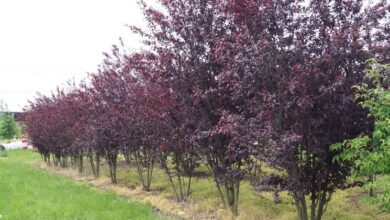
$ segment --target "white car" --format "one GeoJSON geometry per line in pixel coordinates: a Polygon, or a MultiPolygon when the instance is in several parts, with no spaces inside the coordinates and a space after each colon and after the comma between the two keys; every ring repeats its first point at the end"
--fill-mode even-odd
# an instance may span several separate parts
{"type": "Polygon", "coordinates": [[[27,145],[27,142],[23,140],[18,140],[10,143],[4,144],[2,145],[4,146],[6,150],[25,149],[32,149],[32,146],[31,145],[27,145]]]}

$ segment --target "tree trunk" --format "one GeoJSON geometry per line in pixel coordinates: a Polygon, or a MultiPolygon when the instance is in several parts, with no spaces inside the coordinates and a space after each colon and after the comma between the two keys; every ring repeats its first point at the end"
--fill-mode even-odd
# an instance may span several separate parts
{"type": "Polygon", "coordinates": [[[296,193],[293,194],[295,194],[294,197],[295,203],[298,213],[298,218],[301,220],[309,220],[308,215],[306,203],[305,197],[298,197],[296,193]]]}
{"type": "Polygon", "coordinates": [[[139,176],[144,191],[150,191],[150,187],[152,179],[152,176],[155,158],[154,152],[151,151],[153,150],[145,150],[141,155],[141,152],[139,151],[134,152],[134,156],[136,164],[138,176],[139,176]],[[145,168],[146,170],[143,169],[145,168]]]}
{"type": "MultiPolygon", "coordinates": [[[[374,188],[372,187],[370,187],[369,192],[369,196],[372,197],[374,196],[374,188]]],[[[369,176],[369,180],[367,180],[371,183],[375,182],[374,181],[374,175],[373,174],[369,176]]]]}
{"type": "Polygon", "coordinates": [[[96,167],[95,165],[96,169],[96,177],[99,177],[100,175],[100,155],[98,154],[96,154],[96,159],[95,157],[96,161],[96,167]]]}
{"type": "Polygon", "coordinates": [[[83,171],[83,157],[81,154],[79,157],[79,173],[82,173],[83,171]]]}
{"type": "Polygon", "coordinates": [[[116,171],[117,159],[117,155],[109,155],[107,159],[108,159],[108,162],[110,171],[110,175],[112,183],[116,184],[117,183],[116,176],[116,171]]]}
{"type": "Polygon", "coordinates": [[[126,153],[125,155],[124,153],[126,164],[130,165],[131,163],[131,158],[130,154],[126,153]]]}
{"type": "Polygon", "coordinates": [[[97,178],[96,170],[93,157],[92,153],[90,152],[88,155],[89,160],[91,168],[92,171],[95,178],[97,178]]]}

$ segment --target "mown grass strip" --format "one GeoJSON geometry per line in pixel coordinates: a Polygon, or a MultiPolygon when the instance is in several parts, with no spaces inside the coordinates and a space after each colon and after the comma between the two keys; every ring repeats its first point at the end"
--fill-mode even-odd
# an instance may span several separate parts
{"type": "Polygon", "coordinates": [[[50,174],[42,170],[33,167],[25,162],[37,159],[39,156],[30,152],[15,151],[8,154],[8,157],[0,159],[0,219],[158,219],[162,218],[149,206],[141,204],[119,197],[113,193],[99,191],[82,184],[75,183],[63,177],[50,174]]]}

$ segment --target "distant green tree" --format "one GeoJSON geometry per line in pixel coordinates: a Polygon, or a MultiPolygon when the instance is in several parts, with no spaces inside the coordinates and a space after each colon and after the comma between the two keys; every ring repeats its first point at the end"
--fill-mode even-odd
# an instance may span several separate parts
{"type": "Polygon", "coordinates": [[[4,139],[8,139],[9,142],[15,135],[17,135],[18,130],[17,129],[17,124],[13,115],[14,114],[11,114],[7,113],[3,118],[0,125],[0,134],[4,139]]]}

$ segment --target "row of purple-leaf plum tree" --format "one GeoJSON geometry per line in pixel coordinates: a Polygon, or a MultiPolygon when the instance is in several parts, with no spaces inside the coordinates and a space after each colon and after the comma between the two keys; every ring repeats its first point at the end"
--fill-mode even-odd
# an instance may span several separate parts
{"type": "Polygon", "coordinates": [[[130,26],[131,31],[142,36],[146,50],[129,54],[116,45],[106,57],[99,69],[79,86],[72,85],[64,91],[59,89],[50,97],[40,96],[28,106],[27,130],[34,144],[47,162],[57,164],[65,166],[69,156],[82,172],[83,156],[89,159],[94,175],[99,177],[99,160],[105,158],[110,168],[111,181],[116,184],[116,167],[118,155],[123,154],[127,160],[134,160],[143,190],[150,190],[154,167],[158,164],[165,171],[179,201],[185,200],[190,194],[191,179],[197,166],[202,163],[208,167],[225,207],[237,215],[240,183],[261,161],[271,167],[284,171],[282,175],[264,176],[253,184],[268,184],[278,198],[278,191],[287,190],[294,200],[300,219],[321,219],[333,192],[351,185],[347,181],[351,168],[349,163],[333,163],[332,158],[340,152],[330,150],[330,145],[369,132],[373,123],[367,119],[367,112],[355,103],[352,86],[364,81],[364,61],[373,56],[387,62],[390,58],[389,4],[384,1],[366,7],[363,0],[347,1],[261,0],[196,0],[192,1],[172,0],[160,0],[160,11],[143,1],[139,1],[147,22],[147,29],[130,26]]]}

